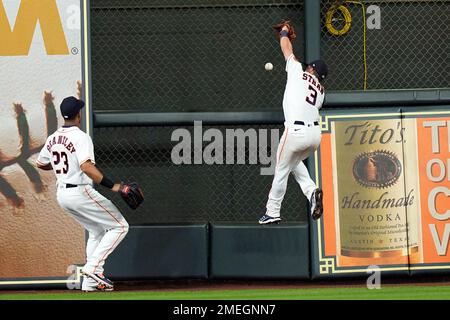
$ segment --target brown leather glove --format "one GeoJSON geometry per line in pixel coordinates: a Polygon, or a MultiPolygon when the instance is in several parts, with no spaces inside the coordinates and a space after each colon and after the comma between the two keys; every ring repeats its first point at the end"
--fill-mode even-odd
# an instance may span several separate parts
{"type": "Polygon", "coordinates": [[[279,34],[284,26],[287,26],[288,28],[288,37],[292,42],[296,37],[296,33],[294,28],[291,24],[289,20],[282,20],[281,22],[272,26],[272,27],[276,32],[277,37],[280,38],[280,36],[279,34]]]}
{"type": "Polygon", "coordinates": [[[127,204],[128,206],[134,210],[137,209],[144,200],[144,196],[142,191],[140,187],[137,183],[133,182],[129,183],[122,183],[120,187],[119,192],[121,195],[123,199],[127,204]]]}

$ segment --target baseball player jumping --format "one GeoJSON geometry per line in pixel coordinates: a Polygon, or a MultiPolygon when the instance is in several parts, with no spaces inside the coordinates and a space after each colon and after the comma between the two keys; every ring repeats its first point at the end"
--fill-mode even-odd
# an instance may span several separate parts
{"type": "Polygon", "coordinates": [[[324,61],[318,60],[312,62],[304,69],[293,53],[291,40],[296,37],[294,29],[288,22],[283,22],[273,27],[279,32],[281,49],[286,61],[287,82],[284,94],[283,107],[285,122],[285,130],[280,140],[277,152],[277,159],[273,182],[266,207],[267,211],[259,220],[259,224],[268,224],[281,222],[280,214],[281,204],[286,191],[289,174],[292,172],[296,180],[310,203],[310,213],[315,221],[323,215],[323,206],[322,202],[323,194],[322,190],[316,186],[311,178],[303,161],[317,149],[321,140],[321,130],[319,124],[319,111],[324,100],[324,88],[320,82],[326,78],[328,70],[324,61]]]}
{"type": "Polygon", "coordinates": [[[92,186],[93,182],[98,183],[116,192],[122,192],[124,184],[114,183],[103,175],[95,166],[94,150],[92,141],[89,135],[80,130],[81,118],[81,110],[84,106],[84,102],[74,97],[68,97],[63,100],[60,106],[61,113],[64,119],[64,125],[49,136],[36,161],[38,168],[45,170],[53,170],[57,180],[57,200],[60,206],[77,220],[89,233],[86,250],[87,261],[81,271],[85,277],[82,286],[82,291],[112,291],[114,287],[112,282],[103,275],[103,267],[107,258],[125,237],[129,228],[128,223],[113,203],[95,190],[92,186]]]}

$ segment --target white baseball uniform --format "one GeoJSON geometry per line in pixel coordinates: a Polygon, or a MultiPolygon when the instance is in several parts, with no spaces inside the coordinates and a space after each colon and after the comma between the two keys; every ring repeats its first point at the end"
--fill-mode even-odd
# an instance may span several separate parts
{"type": "Polygon", "coordinates": [[[317,188],[314,182],[310,177],[306,167],[303,161],[318,148],[321,140],[321,132],[319,118],[319,110],[322,106],[324,99],[324,89],[315,76],[303,70],[303,66],[292,54],[286,61],[287,82],[284,94],[283,104],[283,108],[285,120],[285,130],[280,140],[277,152],[277,159],[272,186],[266,207],[267,209],[266,214],[271,217],[279,217],[282,202],[286,191],[289,174],[292,172],[295,178],[308,200],[310,200],[314,190],[317,188]]]}
{"type": "Polygon", "coordinates": [[[41,165],[51,164],[57,179],[57,200],[60,206],[73,216],[89,233],[86,250],[86,263],[82,271],[98,274],[103,274],[103,268],[105,261],[109,255],[125,237],[128,231],[129,225],[117,208],[113,203],[95,190],[92,186],[92,181],[79,167],[88,160],[95,164],[93,143],[90,137],[76,126],[60,127],[56,132],[49,136],[37,159],[37,163],[41,165]]]}

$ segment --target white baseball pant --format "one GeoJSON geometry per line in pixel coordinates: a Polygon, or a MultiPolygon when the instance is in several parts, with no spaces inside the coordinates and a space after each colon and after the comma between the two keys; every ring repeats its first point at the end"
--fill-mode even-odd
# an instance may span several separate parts
{"type": "Polygon", "coordinates": [[[64,186],[58,186],[57,195],[57,200],[61,207],[71,214],[89,233],[86,249],[86,263],[83,268],[83,271],[98,274],[103,274],[105,261],[124,238],[128,232],[129,226],[127,222],[115,205],[109,200],[99,193],[91,185],[83,185],[72,188],[67,188],[64,186]]]}
{"type": "Polygon", "coordinates": [[[289,175],[291,171],[307,199],[310,200],[313,192],[317,187],[312,179],[311,179],[303,160],[310,156],[319,146],[321,139],[321,131],[320,126],[306,123],[305,125],[293,125],[289,127],[285,127],[285,130],[281,138],[277,151],[277,161],[271,190],[269,193],[268,201],[266,207],[267,209],[266,214],[272,217],[280,217],[281,204],[286,192],[289,175]]]}

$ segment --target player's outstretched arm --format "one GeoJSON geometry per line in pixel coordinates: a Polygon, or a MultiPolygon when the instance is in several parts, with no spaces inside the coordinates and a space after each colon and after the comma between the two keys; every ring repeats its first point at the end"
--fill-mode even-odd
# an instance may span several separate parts
{"type": "MultiPolygon", "coordinates": [[[[285,59],[286,61],[293,53],[293,49],[291,41],[288,36],[281,36],[280,39],[280,46],[285,59]]],[[[283,26],[282,30],[280,33],[280,35],[282,31],[289,32],[289,27],[287,26],[283,26]]]]}
{"type": "Polygon", "coordinates": [[[88,160],[81,165],[80,168],[88,177],[92,179],[95,183],[103,185],[109,188],[114,192],[118,192],[120,189],[121,184],[119,183],[113,183],[102,174],[90,160],[88,160]]]}

